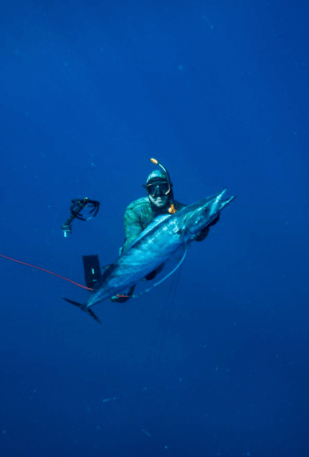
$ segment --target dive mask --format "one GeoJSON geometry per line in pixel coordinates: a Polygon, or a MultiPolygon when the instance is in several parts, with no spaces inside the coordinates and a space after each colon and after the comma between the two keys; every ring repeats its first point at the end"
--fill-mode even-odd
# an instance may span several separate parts
{"type": "Polygon", "coordinates": [[[149,195],[150,195],[154,198],[161,196],[167,196],[170,191],[170,187],[168,183],[166,182],[161,181],[157,181],[151,183],[146,186],[146,189],[149,195]]]}

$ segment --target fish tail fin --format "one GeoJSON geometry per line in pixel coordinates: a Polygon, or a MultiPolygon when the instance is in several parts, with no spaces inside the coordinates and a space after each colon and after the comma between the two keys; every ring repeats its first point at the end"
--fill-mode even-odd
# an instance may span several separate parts
{"type": "Polygon", "coordinates": [[[77,307],[83,311],[88,314],[97,322],[101,324],[103,323],[100,320],[92,310],[84,304],[79,303],[69,299],[63,297],[64,300],[77,307]]]}

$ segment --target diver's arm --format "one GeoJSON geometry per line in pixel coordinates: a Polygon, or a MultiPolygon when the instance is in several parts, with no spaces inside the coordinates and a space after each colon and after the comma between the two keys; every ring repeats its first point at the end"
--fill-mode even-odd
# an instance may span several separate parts
{"type": "Polygon", "coordinates": [[[127,209],[124,215],[124,222],[125,234],[126,238],[122,250],[126,249],[128,245],[132,243],[140,234],[143,230],[143,227],[140,219],[134,210],[130,209],[127,209]]]}

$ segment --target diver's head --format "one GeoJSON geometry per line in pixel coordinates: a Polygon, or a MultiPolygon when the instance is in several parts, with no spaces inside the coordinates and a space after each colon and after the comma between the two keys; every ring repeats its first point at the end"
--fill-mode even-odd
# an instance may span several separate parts
{"type": "Polygon", "coordinates": [[[163,171],[159,170],[155,170],[148,176],[146,184],[146,189],[148,193],[149,199],[152,204],[158,208],[164,208],[169,202],[171,195],[171,185],[167,176],[163,171]]]}

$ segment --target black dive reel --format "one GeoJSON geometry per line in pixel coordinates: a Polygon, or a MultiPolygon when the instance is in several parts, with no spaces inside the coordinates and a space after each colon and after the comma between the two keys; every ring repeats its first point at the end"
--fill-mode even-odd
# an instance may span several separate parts
{"type": "Polygon", "coordinates": [[[99,210],[100,203],[94,200],[90,200],[87,196],[83,199],[77,199],[71,200],[72,204],[70,208],[71,214],[67,220],[62,227],[64,233],[64,237],[67,237],[72,231],[71,223],[75,218],[80,220],[85,221],[89,220],[96,216],[99,210]],[[86,208],[88,209],[88,217],[87,217],[79,213],[86,208]]]}

